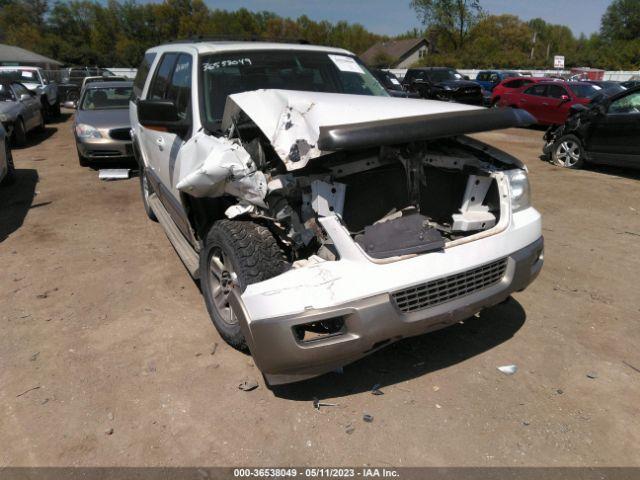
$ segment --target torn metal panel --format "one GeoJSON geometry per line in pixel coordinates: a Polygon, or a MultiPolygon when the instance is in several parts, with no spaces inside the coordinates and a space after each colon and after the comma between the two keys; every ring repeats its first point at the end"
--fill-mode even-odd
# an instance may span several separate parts
{"type": "Polygon", "coordinates": [[[216,142],[211,143],[209,152],[204,160],[194,165],[190,165],[190,168],[180,172],[180,178],[176,185],[177,189],[196,197],[219,197],[227,193],[249,204],[266,207],[264,201],[267,191],[267,181],[263,172],[257,170],[255,163],[247,151],[234,141],[218,138],[216,142]]]}
{"type": "Polygon", "coordinates": [[[327,216],[333,214],[342,215],[344,204],[346,185],[338,182],[330,183],[316,180],[311,183],[311,204],[316,213],[321,216],[327,216]]]}

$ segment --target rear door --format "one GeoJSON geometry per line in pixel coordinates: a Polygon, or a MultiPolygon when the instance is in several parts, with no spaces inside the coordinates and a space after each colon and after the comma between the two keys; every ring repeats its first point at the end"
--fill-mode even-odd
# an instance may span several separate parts
{"type": "Polygon", "coordinates": [[[537,84],[526,88],[520,95],[514,95],[516,101],[515,106],[523,109],[529,112],[537,119],[538,123],[546,123],[544,118],[543,103],[545,99],[546,89],[546,84],[537,84]]]}
{"type": "Polygon", "coordinates": [[[601,163],[607,163],[640,167],[640,91],[635,91],[613,100],[610,104],[606,114],[602,116],[591,125],[587,141],[587,149],[594,161],[601,163]]]}

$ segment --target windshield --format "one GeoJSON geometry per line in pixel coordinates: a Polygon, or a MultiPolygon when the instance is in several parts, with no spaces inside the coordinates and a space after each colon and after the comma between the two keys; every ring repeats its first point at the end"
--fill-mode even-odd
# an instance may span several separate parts
{"type": "Polygon", "coordinates": [[[201,84],[204,100],[204,117],[209,124],[221,121],[227,96],[232,94],[260,89],[279,89],[366,95],[389,96],[381,85],[358,59],[345,55],[306,51],[252,51],[223,54],[204,55],[200,59],[201,84]]]}
{"type": "Polygon", "coordinates": [[[431,70],[426,72],[426,76],[430,81],[435,82],[440,82],[450,80],[462,80],[463,76],[455,70],[451,69],[445,70],[431,70]]]}
{"type": "Polygon", "coordinates": [[[8,70],[4,70],[0,71],[0,75],[3,77],[8,78],[12,81],[23,83],[34,83],[39,84],[40,82],[37,72],[32,70],[22,69],[12,69],[8,70]]]}
{"type": "Polygon", "coordinates": [[[8,85],[6,84],[0,84],[0,101],[15,101],[15,98],[12,91],[8,85]]]}
{"type": "Polygon", "coordinates": [[[81,103],[80,110],[108,110],[128,108],[130,99],[132,95],[132,87],[127,87],[95,88],[88,89],[85,94],[81,103]]]}
{"type": "Polygon", "coordinates": [[[597,94],[601,92],[602,88],[596,85],[580,84],[571,84],[570,87],[577,97],[590,99],[594,98],[597,94]]]}

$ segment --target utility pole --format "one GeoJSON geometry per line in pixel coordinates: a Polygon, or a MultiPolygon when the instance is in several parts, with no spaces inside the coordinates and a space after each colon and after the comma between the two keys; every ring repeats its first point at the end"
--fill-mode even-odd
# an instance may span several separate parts
{"type": "Polygon", "coordinates": [[[532,46],[530,56],[530,60],[533,60],[534,56],[535,46],[537,37],[537,33],[535,30],[533,33],[532,42],[532,46]]]}

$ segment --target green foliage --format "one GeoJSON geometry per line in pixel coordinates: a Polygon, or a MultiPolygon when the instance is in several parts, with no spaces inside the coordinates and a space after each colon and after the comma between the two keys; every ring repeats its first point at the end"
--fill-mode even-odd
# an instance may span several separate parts
{"type": "Polygon", "coordinates": [[[197,37],[209,37],[237,39],[261,38],[268,39],[304,39],[315,44],[343,47],[360,54],[378,41],[387,38],[367,31],[362,25],[343,22],[331,23],[326,21],[316,22],[303,15],[297,19],[283,18],[271,12],[251,12],[246,9],[231,11],[209,9],[202,0],[165,0],[161,3],[138,3],[134,0],[109,0],[105,3],[94,0],[80,0],[58,1],[51,6],[46,0],[0,0],[0,41],[25,48],[57,59],[67,64],[113,66],[138,66],[146,48],[173,40],[197,37]]]}
{"type": "Polygon", "coordinates": [[[614,0],[607,9],[601,20],[601,33],[604,38],[611,41],[620,40],[635,40],[640,38],[640,1],[636,0],[614,0]]]}
{"type": "Polygon", "coordinates": [[[470,29],[479,21],[483,14],[480,4],[480,0],[411,0],[410,4],[426,27],[434,33],[450,43],[454,50],[460,49],[464,46],[469,34],[470,29]]]}

